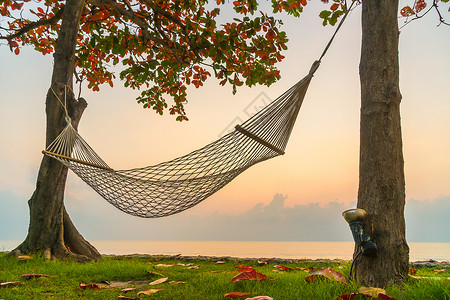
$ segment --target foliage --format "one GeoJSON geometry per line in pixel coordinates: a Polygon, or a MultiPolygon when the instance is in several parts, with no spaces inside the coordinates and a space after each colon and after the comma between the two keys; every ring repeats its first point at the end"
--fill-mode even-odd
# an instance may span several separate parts
{"type": "MultiPolygon", "coordinates": [[[[281,51],[286,49],[287,35],[279,29],[281,22],[262,12],[256,12],[256,1],[234,1],[234,8],[242,17],[220,25],[215,21],[221,12],[219,7],[208,8],[206,0],[172,1],[124,0],[120,1],[106,0],[87,0],[82,13],[76,49],[76,76],[79,81],[88,81],[88,87],[95,91],[99,90],[100,85],[106,83],[112,86],[115,76],[114,71],[119,69],[121,78],[126,86],[141,90],[138,100],[145,108],[151,108],[161,115],[166,108],[181,121],[187,119],[184,109],[187,86],[192,85],[198,88],[213,74],[219,79],[221,85],[230,84],[235,92],[237,87],[245,84],[249,86],[260,84],[270,85],[281,76],[274,65],[284,58],[281,51]],[[167,96],[174,99],[174,104],[168,109],[167,96]]],[[[63,18],[65,1],[57,0],[26,0],[22,1],[7,0],[0,2],[1,23],[0,39],[5,41],[13,52],[19,55],[21,46],[30,45],[43,54],[50,54],[54,52],[58,33],[63,18]]],[[[218,0],[217,5],[226,2],[218,0]]]]}

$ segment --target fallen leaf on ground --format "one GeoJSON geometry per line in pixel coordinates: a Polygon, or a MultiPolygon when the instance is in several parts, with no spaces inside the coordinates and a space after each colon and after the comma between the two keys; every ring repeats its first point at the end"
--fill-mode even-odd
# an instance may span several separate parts
{"type": "Polygon", "coordinates": [[[142,294],[147,295],[151,295],[164,289],[146,289],[144,290],[143,290],[137,293],[137,295],[141,295],[142,294]]]}
{"type": "Polygon", "coordinates": [[[83,290],[88,289],[92,289],[96,290],[100,288],[95,284],[91,284],[79,283],[80,290],[81,289],[83,290]]]}
{"type": "Polygon", "coordinates": [[[269,262],[265,261],[258,261],[260,260],[257,261],[259,265],[265,265],[269,262]]]}
{"type": "Polygon", "coordinates": [[[257,297],[247,298],[244,300],[275,300],[271,297],[267,296],[255,296],[257,297]]]}
{"type": "Polygon", "coordinates": [[[417,270],[413,269],[410,268],[408,271],[409,274],[416,274],[417,272],[417,270]]]}
{"type": "Polygon", "coordinates": [[[34,278],[47,277],[53,277],[52,275],[40,274],[23,274],[22,277],[28,279],[34,278]]]}
{"type": "Polygon", "coordinates": [[[314,282],[321,279],[325,278],[336,281],[340,283],[345,283],[346,281],[345,276],[341,273],[331,268],[326,268],[322,269],[315,269],[310,271],[310,276],[304,279],[308,282],[314,282]]]}
{"type": "Polygon", "coordinates": [[[336,297],[336,300],[350,300],[354,298],[358,295],[360,294],[356,293],[352,293],[350,294],[343,294],[336,297]]]}
{"type": "Polygon", "coordinates": [[[4,286],[14,285],[20,283],[20,281],[15,281],[13,282],[4,282],[0,283],[0,287],[6,287],[4,286]]]}
{"type": "Polygon", "coordinates": [[[136,290],[136,288],[125,288],[120,291],[126,293],[128,292],[136,290]]]}
{"type": "Polygon", "coordinates": [[[210,273],[220,273],[220,271],[216,270],[212,270],[214,271],[210,271],[210,273]]]}
{"type": "Polygon", "coordinates": [[[362,286],[364,287],[360,287],[358,291],[359,291],[359,293],[364,295],[376,298],[378,297],[378,294],[383,293],[381,294],[386,294],[386,292],[385,290],[381,288],[370,287],[366,287],[362,286]]]}
{"type": "Polygon", "coordinates": [[[169,284],[185,284],[188,282],[182,281],[170,281],[169,284]]]}
{"type": "Polygon", "coordinates": [[[30,256],[26,255],[21,255],[17,256],[17,259],[20,260],[30,260],[34,259],[30,256]]]}
{"type": "Polygon", "coordinates": [[[438,270],[434,270],[434,272],[438,273],[442,273],[446,271],[446,269],[440,269],[438,270]]]}
{"type": "Polygon", "coordinates": [[[244,264],[242,264],[234,267],[237,269],[241,269],[250,268],[252,267],[244,264]]]}
{"type": "Polygon", "coordinates": [[[168,277],[164,277],[166,278],[161,278],[153,281],[148,284],[150,285],[156,285],[166,282],[168,279],[168,277]]]}
{"type": "Polygon", "coordinates": [[[323,271],[322,275],[332,280],[334,280],[341,283],[345,283],[346,281],[346,280],[345,276],[341,273],[331,268],[325,268],[323,271]]]}
{"type": "Polygon", "coordinates": [[[224,295],[224,297],[237,298],[246,297],[251,295],[250,293],[242,292],[231,292],[233,293],[228,293],[224,295]]]}
{"type": "Polygon", "coordinates": [[[396,300],[396,298],[391,297],[383,293],[379,293],[377,299],[380,300],[396,300]]]}
{"type": "Polygon", "coordinates": [[[294,270],[294,269],[280,265],[275,265],[274,267],[278,269],[278,270],[285,271],[290,271],[294,270]]]}
{"type": "Polygon", "coordinates": [[[199,266],[197,265],[193,266],[190,266],[186,269],[199,269],[199,266]]]}
{"type": "Polygon", "coordinates": [[[151,262],[147,262],[147,264],[152,265],[154,263],[151,262]]]}
{"type": "Polygon", "coordinates": [[[224,264],[225,262],[226,261],[222,261],[220,260],[215,263],[217,264],[224,264]]]}
{"type": "Polygon", "coordinates": [[[267,278],[267,276],[253,269],[250,271],[244,271],[233,277],[232,281],[233,283],[237,282],[241,280],[256,280],[260,281],[269,279],[270,280],[276,280],[273,278],[267,278]]]}
{"type": "Polygon", "coordinates": [[[155,266],[159,267],[172,267],[175,265],[173,264],[159,264],[155,266]]]}

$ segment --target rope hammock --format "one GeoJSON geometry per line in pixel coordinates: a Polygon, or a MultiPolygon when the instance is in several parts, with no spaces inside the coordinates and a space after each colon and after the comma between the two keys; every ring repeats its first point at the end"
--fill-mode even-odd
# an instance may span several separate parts
{"type": "Polygon", "coordinates": [[[73,127],[67,115],[67,125],[57,138],[42,153],[58,160],[69,168],[111,204],[126,213],[145,218],[153,218],[167,216],[181,212],[196,205],[223,187],[248,168],[258,163],[283,154],[310,82],[323,57],[345,18],[347,13],[341,21],[319,60],[314,62],[309,73],[300,81],[244,123],[236,126],[234,131],[200,149],[178,158],[152,166],[127,170],[115,170],[102,160],[73,127]]]}

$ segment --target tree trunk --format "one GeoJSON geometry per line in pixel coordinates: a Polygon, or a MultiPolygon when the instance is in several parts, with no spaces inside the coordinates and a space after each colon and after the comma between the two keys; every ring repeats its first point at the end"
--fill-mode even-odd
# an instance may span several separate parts
{"type": "Polygon", "coordinates": [[[397,21],[398,7],[398,0],[364,0],[362,4],[362,45],[360,65],[361,96],[360,157],[358,207],[364,209],[367,213],[364,223],[364,231],[369,234],[378,247],[378,255],[374,257],[362,256],[360,261],[356,265],[357,277],[360,282],[371,286],[384,287],[391,283],[397,283],[406,279],[408,274],[409,250],[405,235],[405,221],[404,216],[405,194],[404,163],[403,159],[400,114],[400,106],[401,96],[399,88],[398,41],[399,34],[397,21]]]}
{"type": "MultiPolygon", "coordinates": [[[[101,259],[99,252],[82,237],[74,226],[67,213],[64,206],[64,193],[68,169],[57,160],[44,156],[41,163],[37,180],[36,189],[28,202],[30,210],[30,222],[27,236],[23,243],[16,248],[24,253],[44,253],[48,258],[53,257],[65,259],[70,258],[81,260],[101,259]]],[[[72,90],[75,65],[75,50],[80,18],[84,4],[84,0],[72,0],[66,2],[62,22],[57,41],[54,57],[54,65],[51,83],[46,99],[46,113],[47,117],[46,130],[46,146],[53,141],[66,125],[64,106],[59,102],[66,103],[68,113],[76,129],[87,104],[84,99],[75,99],[72,90]]]]}

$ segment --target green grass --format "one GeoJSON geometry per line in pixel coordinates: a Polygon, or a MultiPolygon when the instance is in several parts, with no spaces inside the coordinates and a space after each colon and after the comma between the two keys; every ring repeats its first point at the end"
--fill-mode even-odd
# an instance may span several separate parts
{"type": "MultiPolygon", "coordinates": [[[[238,261],[230,260],[223,264],[205,261],[185,261],[174,258],[157,260],[150,258],[105,257],[104,261],[80,264],[75,262],[49,261],[36,257],[32,260],[20,261],[15,258],[6,258],[0,253],[0,282],[21,281],[21,283],[0,288],[0,299],[117,299],[119,294],[130,297],[137,297],[137,292],[150,288],[162,288],[163,290],[151,295],[139,295],[143,299],[233,299],[223,297],[228,292],[249,292],[251,296],[266,295],[278,300],[301,299],[335,299],[338,295],[357,292],[359,287],[354,280],[343,284],[327,280],[308,283],[304,280],[309,275],[306,271],[297,270],[289,272],[275,272],[274,262],[260,267],[255,261],[238,261]],[[154,286],[138,286],[137,290],[126,294],[121,292],[121,288],[90,289],[82,290],[79,286],[80,282],[88,284],[106,281],[151,281],[163,277],[169,277],[167,282],[154,286]],[[240,264],[250,265],[260,272],[278,280],[230,282],[238,272],[234,267],[240,264]],[[25,279],[20,275],[29,273],[47,274],[55,277],[43,278],[25,279]],[[191,263],[200,267],[197,269],[188,269],[180,264],[191,263]],[[187,283],[169,284],[169,281],[183,281],[187,283]],[[162,267],[157,264],[175,264],[171,267],[162,267]]],[[[450,281],[446,279],[411,280],[402,286],[395,285],[387,288],[387,294],[397,299],[450,299],[450,281]]],[[[344,274],[348,273],[350,267],[349,263],[328,263],[301,262],[282,264],[288,267],[330,267],[344,274]]],[[[434,277],[438,276],[449,277],[450,271],[438,274],[429,268],[420,268],[416,276],[434,277]]]]}

